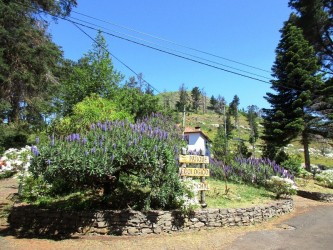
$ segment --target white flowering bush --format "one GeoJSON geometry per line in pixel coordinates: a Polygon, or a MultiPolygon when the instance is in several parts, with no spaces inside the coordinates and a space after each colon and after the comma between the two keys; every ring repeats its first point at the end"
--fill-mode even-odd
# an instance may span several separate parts
{"type": "Polygon", "coordinates": [[[333,188],[333,169],[328,169],[330,170],[325,170],[315,176],[315,179],[319,185],[324,186],[329,188],[333,188]]]}
{"type": "Polygon", "coordinates": [[[30,165],[30,160],[32,157],[31,149],[30,145],[20,149],[11,148],[5,151],[3,155],[0,159],[0,177],[5,177],[10,176],[15,173],[20,172],[22,173],[27,171],[30,165]]]}
{"type": "Polygon", "coordinates": [[[269,180],[266,181],[267,186],[269,190],[275,193],[277,198],[279,198],[283,195],[287,196],[296,194],[297,192],[297,187],[294,181],[288,178],[284,178],[276,176],[272,176],[269,180]]]}
{"type": "Polygon", "coordinates": [[[183,195],[181,196],[177,196],[176,199],[178,205],[183,212],[189,212],[195,210],[198,206],[199,208],[198,192],[196,183],[198,183],[193,180],[194,179],[188,178],[181,180],[181,183],[185,191],[183,195]]]}

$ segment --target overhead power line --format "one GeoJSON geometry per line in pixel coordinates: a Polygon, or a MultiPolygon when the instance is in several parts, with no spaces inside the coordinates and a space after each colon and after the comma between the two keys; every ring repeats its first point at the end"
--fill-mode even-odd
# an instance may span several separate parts
{"type": "MultiPolygon", "coordinates": [[[[123,62],[113,54],[104,46],[96,41],[96,40],[87,33],[80,27],[75,23],[73,23],[77,28],[87,36],[100,47],[106,51],[114,58],[118,61],[124,66],[137,76],[139,79],[139,74],[137,73],[131,68],[123,62]]],[[[145,80],[142,78],[141,78],[146,84],[158,93],[162,93],[158,90],[153,86],[145,80]]]]}
{"type": "Polygon", "coordinates": [[[104,20],[85,14],[72,10],[73,13],[89,18],[95,20],[113,25],[114,26],[122,28],[140,34],[147,36],[148,36],[157,40],[163,41],[174,45],[188,49],[194,51],[211,56],[221,59],[231,62],[241,65],[258,70],[269,73],[271,73],[271,71],[257,67],[244,63],[234,60],[230,59],[208,52],[201,50],[185,45],[176,42],[163,38],[144,32],[131,28],[121,25],[108,21],[104,20]]]}
{"type": "MultiPolygon", "coordinates": [[[[121,39],[138,45],[152,49],[160,52],[174,56],[180,58],[197,63],[203,65],[213,68],[230,73],[241,76],[247,78],[265,83],[270,83],[270,82],[263,80],[250,76],[236,72],[229,70],[210,64],[206,63],[183,56],[170,52],[161,49],[148,45],[120,36],[114,34],[109,32],[103,31],[101,31],[102,33],[121,39]]],[[[93,27],[89,26],[85,24],[79,23],[75,21],[70,20],[66,18],[58,17],[60,18],[76,24],[93,30],[98,31],[100,31],[99,30],[93,27]]]]}
{"type": "Polygon", "coordinates": [[[154,43],[150,41],[137,37],[124,33],[106,28],[87,21],[76,18],[70,17],[68,18],[72,19],[88,24],[92,25],[101,29],[110,31],[114,33],[117,33],[121,35],[133,38],[137,40],[139,40],[145,43],[148,43],[168,50],[171,51],[195,58],[201,60],[212,63],[235,70],[248,74],[267,79],[267,80],[271,80],[271,78],[257,74],[247,71],[243,70],[233,67],[214,61],[210,60],[197,56],[177,50],[169,48],[170,47],[161,46],[160,44],[154,43]]]}
{"type": "MultiPolygon", "coordinates": [[[[183,59],[197,63],[203,65],[220,70],[226,72],[240,76],[254,80],[265,83],[270,83],[270,82],[263,80],[257,78],[229,70],[210,64],[206,63],[187,57],[179,55],[178,54],[163,50],[152,46],[129,39],[109,32],[103,31],[100,32],[132,43],[145,47],[161,52],[167,54],[183,59]]],[[[80,26],[88,28],[92,30],[99,31],[101,31],[100,30],[85,24],[80,23],[69,19],[65,17],[55,15],[43,10],[42,10],[16,2],[16,3],[39,11],[49,15],[53,17],[61,19],[72,23],[80,26]]]]}

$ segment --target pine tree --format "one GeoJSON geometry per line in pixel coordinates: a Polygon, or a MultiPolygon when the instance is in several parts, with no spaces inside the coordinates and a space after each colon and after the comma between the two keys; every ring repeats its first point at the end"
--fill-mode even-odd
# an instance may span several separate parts
{"type": "Polygon", "coordinates": [[[249,141],[252,146],[252,152],[254,155],[255,151],[255,144],[258,138],[259,138],[258,121],[258,107],[254,105],[250,105],[252,106],[248,106],[248,109],[246,115],[250,128],[250,134],[249,141]]]}
{"type": "Polygon", "coordinates": [[[273,75],[276,79],[271,81],[273,89],[276,93],[267,93],[265,98],[271,105],[272,109],[264,109],[264,136],[262,137],[266,143],[265,156],[274,158],[278,150],[300,135],[304,148],[304,157],[306,168],[310,169],[309,145],[312,133],[314,133],[316,118],[311,108],[314,102],[314,94],[321,85],[320,77],[317,73],[320,68],[314,49],[305,39],[302,33],[302,30],[293,25],[291,21],[287,21],[281,31],[282,35],[276,51],[276,59],[272,69],[273,75]]]}
{"type": "Polygon", "coordinates": [[[234,118],[235,123],[235,127],[238,128],[238,123],[239,123],[238,119],[239,119],[238,109],[240,102],[239,96],[235,95],[232,101],[229,105],[229,110],[230,116],[231,114],[234,118]]]}
{"type": "Polygon", "coordinates": [[[213,110],[214,109],[217,103],[217,101],[215,97],[214,96],[213,94],[210,99],[210,106],[213,110]]]}
{"type": "Polygon", "coordinates": [[[52,42],[50,36],[46,33],[47,26],[47,22],[42,19],[38,19],[39,15],[39,11],[47,11],[59,15],[65,15],[69,14],[71,7],[76,5],[76,1],[72,0],[56,1],[29,0],[17,1],[8,1],[0,0],[0,101],[5,109],[1,115],[10,123],[24,120],[33,125],[43,122],[43,117],[49,112],[50,102],[55,91],[57,80],[56,76],[58,66],[62,57],[60,49],[52,42]]]}
{"type": "Polygon", "coordinates": [[[63,114],[66,115],[70,114],[75,104],[82,101],[86,97],[92,94],[96,94],[103,97],[112,99],[115,95],[116,90],[123,77],[119,72],[115,70],[109,53],[107,49],[106,41],[101,32],[98,32],[96,39],[96,43],[94,43],[92,49],[77,62],[69,62],[65,69],[68,73],[63,75],[62,83],[61,104],[63,107],[63,114]]]}
{"type": "Polygon", "coordinates": [[[177,101],[176,106],[176,107],[179,112],[183,112],[184,110],[184,109],[188,108],[189,98],[186,87],[185,87],[184,83],[180,86],[179,91],[179,101],[177,101]]]}
{"type": "Polygon", "coordinates": [[[191,92],[192,102],[192,107],[195,112],[197,112],[200,104],[200,100],[201,92],[199,88],[198,87],[194,87],[191,92]]]}

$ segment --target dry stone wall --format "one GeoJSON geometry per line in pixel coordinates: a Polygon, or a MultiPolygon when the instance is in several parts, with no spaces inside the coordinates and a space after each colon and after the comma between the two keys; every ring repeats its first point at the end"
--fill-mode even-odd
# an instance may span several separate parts
{"type": "Polygon", "coordinates": [[[317,192],[313,192],[301,190],[298,190],[296,194],[302,197],[310,199],[315,200],[326,202],[333,202],[333,194],[329,194],[317,192]]]}
{"type": "Polygon", "coordinates": [[[116,235],[138,235],[168,233],[180,231],[197,230],[209,228],[220,227],[246,226],[265,221],[273,217],[288,213],[294,209],[293,200],[282,200],[272,204],[247,208],[229,209],[208,209],[198,210],[188,215],[183,214],[179,211],[156,211],[142,212],[130,210],[112,211],[105,211],[89,212],[91,211],[79,212],[71,211],[71,212],[40,209],[35,207],[23,206],[15,206],[10,214],[9,221],[11,228],[19,235],[28,235],[32,234],[42,236],[70,236],[79,234],[116,235]]]}

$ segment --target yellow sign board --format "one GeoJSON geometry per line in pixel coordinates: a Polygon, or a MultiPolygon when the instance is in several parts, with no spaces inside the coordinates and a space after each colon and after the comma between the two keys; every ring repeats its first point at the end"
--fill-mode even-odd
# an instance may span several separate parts
{"type": "Polygon", "coordinates": [[[191,163],[204,164],[208,164],[209,162],[209,157],[207,156],[190,155],[179,155],[179,162],[182,163],[191,163]]]}
{"type": "Polygon", "coordinates": [[[207,176],[207,178],[210,174],[210,173],[209,169],[203,168],[179,168],[179,175],[182,176],[191,176],[202,177],[207,176]]]}
{"type": "Polygon", "coordinates": [[[194,184],[196,190],[200,191],[209,190],[209,188],[208,184],[204,182],[205,183],[199,182],[194,184]]]}

